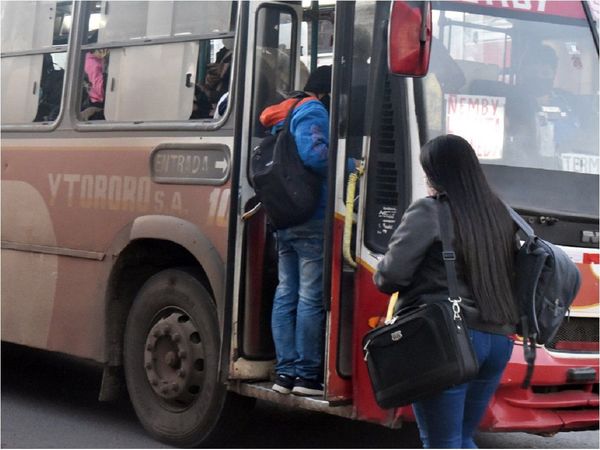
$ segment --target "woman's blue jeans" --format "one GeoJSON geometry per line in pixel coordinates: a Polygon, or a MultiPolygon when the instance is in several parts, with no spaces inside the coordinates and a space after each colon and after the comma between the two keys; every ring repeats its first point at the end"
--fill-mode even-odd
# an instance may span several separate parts
{"type": "Polygon", "coordinates": [[[469,331],[480,369],[477,378],[470,382],[450,388],[439,394],[412,404],[424,448],[477,448],[473,436],[499,383],[502,374],[510,358],[513,347],[513,341],[504,335],[493,334],[474,330],[469,331]]]}
{"type": "Polygon", "coordinates": [[[323,301],[322,273],[323,269],[323,219],[316,219],[300,225],[277,231],[279,262],[278,268],[279,280],[273,304],[272,319],[272,330],[277,359],[276,366],[277,373],[314,381],[321,381],[322,375],[324,328],[325,315],[323,301]]]}

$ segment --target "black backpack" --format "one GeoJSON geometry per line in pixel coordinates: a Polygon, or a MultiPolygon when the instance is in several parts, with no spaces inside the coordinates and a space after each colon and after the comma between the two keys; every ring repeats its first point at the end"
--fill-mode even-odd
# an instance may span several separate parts
{"type": "Polygon", "coordinates": [[[580,273],[577,267],[563,250],[536,236],[530,225],[513,210],[509,208],[512,219],[526,236],[523,244],[517,254],[515,265],[516,286],[516,296],[521,316],[520,327],[517,332],[523,337],[524,356],[528,366],[526,376],[522,388],[528,388],[531,379],[536,355],[536,344],[545,344],[551,341],[558,331],[566,314],[574,300],[580,287],[581,281],[580,273]]]}
{"type": "Polygon", "coordinates": [[[276,229],[283,229],[306,222],[314,213],[320,200],[322,185],[322,178],[304,165],[299,155],[294,137],[289,129],[292,113],[302,97],[291,108],[280,131],[275,135],[270,135],[264,138],[259,145],[252,150],[250,165],[250,180],[258,198],[265,210],[267,217],[276,229]]]}

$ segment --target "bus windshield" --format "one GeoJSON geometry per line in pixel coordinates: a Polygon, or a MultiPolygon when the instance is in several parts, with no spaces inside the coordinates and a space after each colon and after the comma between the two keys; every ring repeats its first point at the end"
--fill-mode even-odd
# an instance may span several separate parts
{"type": "Polygon", "coordinates": [[[437,2],[433,14],[433,41],[429,75],[425,79],[424,98],[425,120],[428,139],[445,132],[463,136],[472,144],[496,188],[516,205],[598,217],[599,142],[598,137],[598,58],[589,27],[579,2],[564,6],[563,14],[551,14],[546,11],[519,11],[509,8],[487,7],[459,2],[437,2]],[[581,199],[572,202],[569,196],[577,197],[582,194],[579,185],[586,186],[591,196],[582,204],[581,199]],[[528,189],[527,181],[515,184],[519,178],[535,181],[535,189],[528,189]],[[542,192],[545,199],[541,204],[534,197],[542,192]],[[548,171],[554,171],[557,177],[548,177],[548,171]],[[574,190],[570,193],[564,191],[566,185],[574,190]],[[553,189],[560,190],[551,200],[553,189]]]}

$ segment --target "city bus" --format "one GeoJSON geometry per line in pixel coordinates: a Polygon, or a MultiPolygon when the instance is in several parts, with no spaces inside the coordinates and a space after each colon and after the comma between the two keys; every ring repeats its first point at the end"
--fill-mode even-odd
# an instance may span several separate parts
{"type": "Polygon", "coordinates": [[[2,340],[97,362],[103,369],[99,400],[115,400],[125,388],[141,424],[153,437],[175,446],[210,445],[247,415],[257,399],[396,428],[414,420],[411,407],[381,410],[375,401],[361,347],[362,337],[385,317],[388,301],[371,279],[395,226],[411,202],[428,194],[418,159],[420,146],[442,133],[460,134],[474,146],[488,179],[501,198],[527,219],[538,235],[564,248],[581,270],[582,288],[554,340],[539,349],[530,388],[520,387],[526,371],[520,337],[515,335],[515,350],[479,428],[488,431],[516,431],[542,434],[598,428],[599,226],[598,35],[593,3],[542,1],[455,1],[425,2],[364,0],[359,2],[18,1],[1,3],[2,340]],[[266,134],[258,120],[261,110],[300,88],[320,61],[332,63],[328,188],[324,254],[325,360],[323,370],[325,392],[322,397],[285,396],[271,390],[275,355],[269,320],[277,280],[277,253],[274,232],[258,203],[248,177],[249,155],[266,134]],[[532,63],[545,54],[537,65],[545,82],[529,83],[532,63]],[[364,171],[346,174],[346,158],[361,160],[364,171]]]}

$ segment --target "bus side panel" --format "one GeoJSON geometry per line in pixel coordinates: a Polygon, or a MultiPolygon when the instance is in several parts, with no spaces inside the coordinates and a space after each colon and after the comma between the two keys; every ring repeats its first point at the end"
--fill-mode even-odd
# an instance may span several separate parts
{"type": "MultiPolygon", "coordinates": [[[[1,184],[2,202],[2,237],[3,245],[1,262],[2,290],[2,339],[21,344],[44,348],[49,334],[58,270],[58,255],[24,252],[4,247],[4,242],[22,243],[29,242],[56,246],[56,237],[49,211],[44,199],[34,187],[25,182],[5,180],[4,173],[1,184]],[[36,329],[35,333],[27,332],[36,329]]],[[[3,161],[7,160],[7,150],[3,148],[3,161]]]]}
{"type": "Polygon", "coordinates": [[[165,139],[125,139],[104,140],[104,146],[98,144],[98,139],[82,139],[56,140],[38,141],[37,147],[30,141],[4,141],[2,183],[2,245],[3,249],[2,274],[3,339],[102,361],[104,357],[105,294],[110,268],[118,255],[108,254],[116,237],[139,216],[153,214],[177,216],[195,224],[204,232],[222,259],[225,255],[229,196],[229,186],[158,185],[152,182],[149,173],[150,152],[165,139]],[[209,207],[197,208],[203,201],[209,207]]]}

